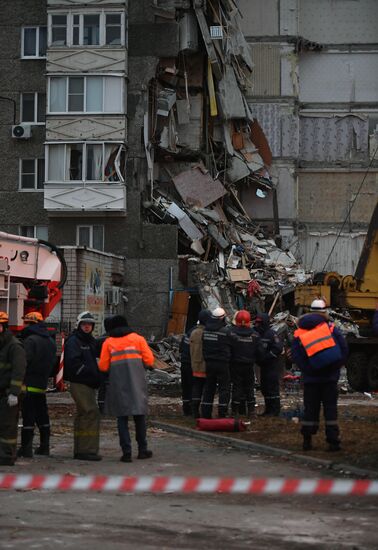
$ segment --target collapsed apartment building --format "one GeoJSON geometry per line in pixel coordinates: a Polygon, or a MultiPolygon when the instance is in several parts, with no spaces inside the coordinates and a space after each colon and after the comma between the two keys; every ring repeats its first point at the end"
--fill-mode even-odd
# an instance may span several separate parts
{"type": "Polygon", "coordinates": [[[267,139],[257,117],[251,113],[246,96],[254,66],[248,45],[241,30],[241,14],[235,2],[230,0],[203,2],[166,2],[159,2],[155,9],[156,17],[179,21],[179,39],[177,56],[160,58],[156,68],[156,74],[149,83],[147,107],[144,118],[144,142],[148,168],[148,191],[142,204],[148,221],[157,224],[177,224],[179,229],[179,277],[183,288],[170,294],[171,317],[167,331],[184,332],[187,316],[194,317],[199,307],[216,308],[219,304],[231,315],[235,309],[246,308],[256,312],[271,309],[285,301],[288,308],[292,303],[292,293],[296,285],[310,279],[291,252],[281,249],[276,190],[278,179],[271,173],[272,153],[267,139]],[[272,223],[262,225],[251,219],[243,205],[242,190],[253,186],[256,190],[256,201],[262,201],[269,195],[273,196],[272,223]]]}

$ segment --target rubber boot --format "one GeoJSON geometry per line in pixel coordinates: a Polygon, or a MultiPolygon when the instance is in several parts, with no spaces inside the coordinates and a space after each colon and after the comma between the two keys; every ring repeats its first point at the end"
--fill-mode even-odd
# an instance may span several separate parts
{"type": "Polygon", "coordinates": [[[33,442],[34,430],[32,429],[28,429],[22,428],[21,433],[21,447],[18,449],[17,454],[18,457],[32,458],[33,456],[33,448],[32,446],[33,442]]]}
{"type": "Polygon", "coordinates": [[[329,441],[328,444],[328,451],[331,452],[336,452],[341,451],[341,445],[339,440],[334,440],[336,441],[329,441]]]}
{"type": "Polygon", "coordinates": [[[36,455],[40,455],[49,456],[50,452],[50,428],[51,427],[47,426],[46,427],[42,427],[39,429],[40,433],[40,446],[34,450],[36,455]]]}

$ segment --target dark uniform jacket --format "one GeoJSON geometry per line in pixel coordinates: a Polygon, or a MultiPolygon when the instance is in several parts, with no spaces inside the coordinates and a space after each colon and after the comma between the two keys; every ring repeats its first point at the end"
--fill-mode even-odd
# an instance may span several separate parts
{"type": "Polygon", "coordinates": [[[258,364],[263,367],[268,366],[277,361],[283,350],[283,342],[273,329],[270,326],[269,315],[264,313],[260,315],[262,322],[255,327],[260,336],[258,364]]]}
{"type": "Polygon", "coordinates": [[[203,335],[203,356],[206,362],[224,363],[229,364],[231,353],[231,347],[228,329],[225,325],[223,319],[217,319],[211,318],[207,321],[203,335]]]}
{"type": "Polygon", "coordinates": [[[41,322],[27,327],[22,331],[21,336],[26,354],[27,362],[27,367],[24,382],[24,386],[46,390],[48,383],[48,379],[55,362],[56,356],[56,345],[54,341],[51,337],[45,323],[41,322]]]}
{"type": "Polygon", "coordinates": [[[65,344],[64,351],[64,379],[71,382],[76,383],[83,384],[93,388],[98,388],[102,380],[102,376],[98,369],[97,364],[96,356],[98,356],[98,345],[95,338],[90,334],[85,333],[78,328],[68,338],[65,344]]]}
{"type": "Polygon", "coordinates": [[[193,331],[197,326],[198,325],[195,325],[185,333],[182,338],[179,346],[180,358],[181,363],[186,363],[191,364],[190,343],[190,336],[193,331]]]}
{"type": "Polygon", "coordinates": [[[375,336],[378,336],[378,310],[376,310],[373,317],[372,328],[373,326],[373,332],[375,336]]]}
{"type": "Polygon", "coordinates": [[[233,326],[229,331],[231,347],[231,366],[233,363],[242,364],[248,364],[252,366],[255,362],[258,355],[259,357],[259,346],[260,338],[258,333],[254,328],[242,326],[233,326]]]}
{"type": "MultiPolygon", "coordinates": [[[[308,357],[298,337],[294,338],[292,346],[292,354],[293,360],[302,372],[304,383],[318,383],[335,382],[339,379],[340,369],[345,363],[348,353],[348,349],[347,342],[338,328],[334,326],[333,333],[334,339],[342,351],[343,359],[339,362],[327,367],[316,370],[310,366],[308,357]]],[[[298,325],[300,329],[310,330],[327,321],[323,314],[315,313],[310,313],[300,317],[298,325]]]]}
{"type": "Polygon", "coordinates": [[[0,394],[12,394],[17,396],[21,391],[22,383],[24,378],[26,366],[26,354],[20,342],[8,331],[0,334],[0,394]]]}

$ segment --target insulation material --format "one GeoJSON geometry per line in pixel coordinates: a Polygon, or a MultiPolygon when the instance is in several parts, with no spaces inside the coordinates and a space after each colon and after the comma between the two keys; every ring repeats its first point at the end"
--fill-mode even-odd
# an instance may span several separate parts
{"type": "Polygon", "coordinates": [[[226,194],[226,190],[220,181],[212,178],[208,171],[202,165],[181,173],[173,178],[174,185],[184,201],[189,206],[196,206],[205,207],[214,202],[218,199],[226,194]]]}

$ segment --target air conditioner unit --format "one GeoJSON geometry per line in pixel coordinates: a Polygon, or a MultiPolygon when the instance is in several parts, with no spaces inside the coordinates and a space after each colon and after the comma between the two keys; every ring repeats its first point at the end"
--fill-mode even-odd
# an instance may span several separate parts
{"type": "Polygon", "coordinates": [[[115,286],[108,290],[106,294],[107,296],[107,305],[114,306],[115,306],[119,305],[120,301],[120,287],[115,287],[115,286]]]}
{"type": "Polygon", "coordinates": [[[18,139],[29,139],[31,136],[31,127],[32,126],[28,125],[18,124],[20,125],[16,125],[12,126],[12,137],[18,139]]]}

